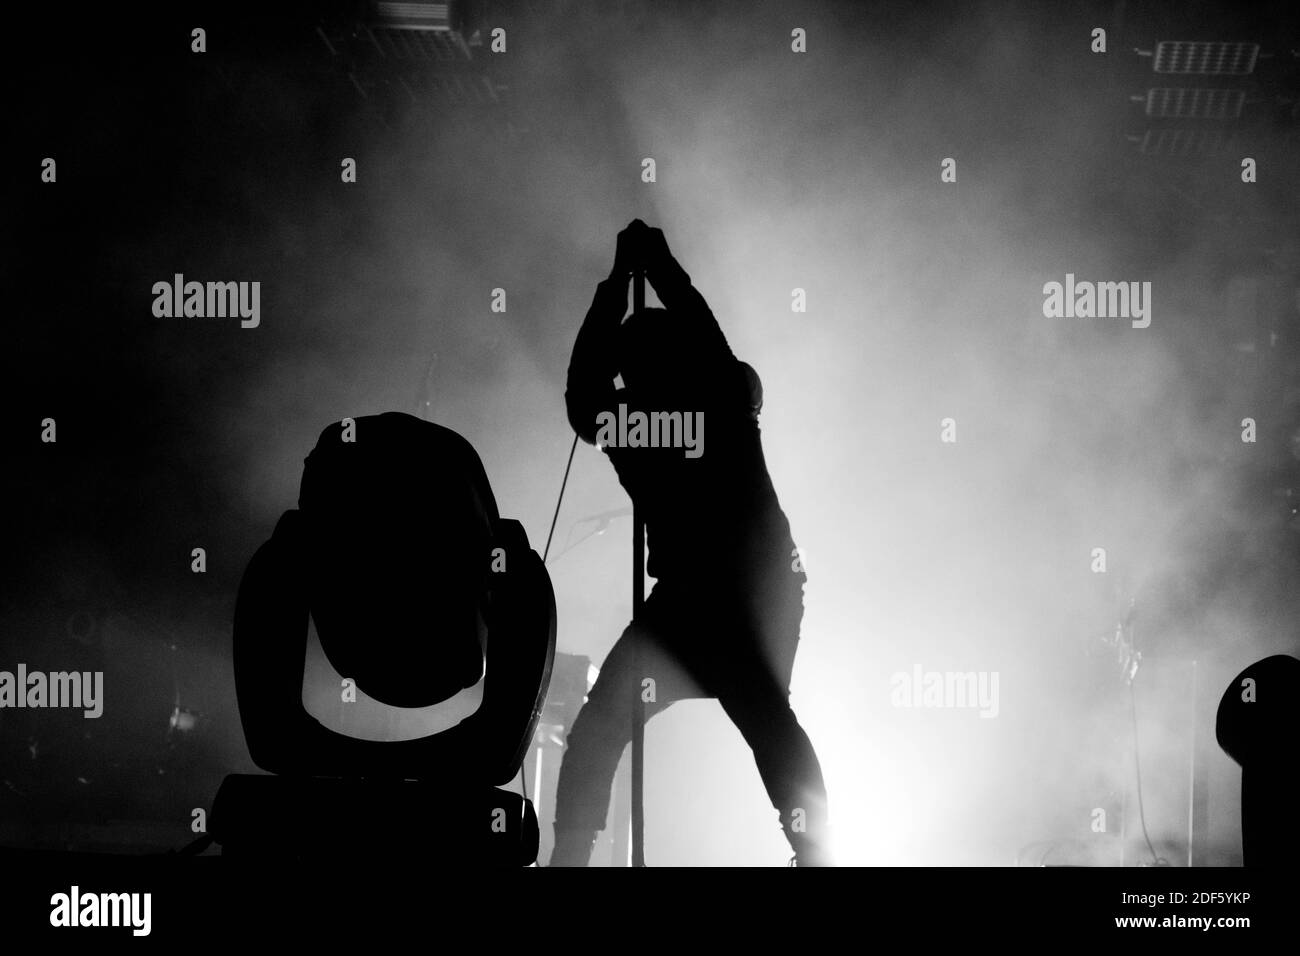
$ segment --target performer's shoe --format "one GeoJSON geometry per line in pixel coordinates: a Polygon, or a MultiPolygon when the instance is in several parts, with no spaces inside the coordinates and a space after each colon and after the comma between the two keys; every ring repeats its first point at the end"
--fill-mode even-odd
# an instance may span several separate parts
{"type": "Polygon", "coordinates": [[[793,867],[832,867],[836,865],[827,853],[810,848],[807,848],[791,857],[788,866],[793,867]]]}
{"type": "Polygon", "coordinates": [[[820,828],[817,838],[808,833],[787,833],[787,837],[795,854],[789,862],[789,866],[798,867],[836,867],[830,848],[831,844],[828,828],[820,828]]]}

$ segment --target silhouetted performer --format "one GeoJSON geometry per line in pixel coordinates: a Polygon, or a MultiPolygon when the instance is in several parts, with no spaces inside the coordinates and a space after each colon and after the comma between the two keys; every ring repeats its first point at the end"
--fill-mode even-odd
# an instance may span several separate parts
{"type": "Polygon", "coordinates": [[[805,575],[765,464],[758,423],[762,392],[756,373],[733,355],[710,309],[668,249],[662,232],[636,220],[619,235],[613,273],[601,283],[575,342],[568,374],[566,399],[569,422],[586,443],[601,441],[619,479],[645,520],[649,556],[646,570],[656,581],[641,618],[631,622],[613,648],[568,736],[558,787],[552,865],[586,865],[597,833],[605,828],[612,781],[623,750],[631,738],[631,709],[639,699],[643,676],[656,679],[658,702],[645,704],[647,718],[667,707],[682,674],[719,701],[752,749],[762,779],[800,865],[826,865],[826,795],[819,761],[788,702],[790,676],[800,628],[805,575]],[[620,403],[627,411],[701,413],[704,427],[691,458],[683,447],[632,447],[597,424],[603,412],[618,416],[620,403]],[[666,309],[650,308],[624,322],[630,277],[637,261],[666,309]],[[642,645],[640,673],[635,669],[636,641],[642,645]]]}

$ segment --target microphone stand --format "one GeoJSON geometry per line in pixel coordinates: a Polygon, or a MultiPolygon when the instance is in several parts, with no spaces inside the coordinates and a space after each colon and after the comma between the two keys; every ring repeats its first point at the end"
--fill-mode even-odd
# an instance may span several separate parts
{"type": "MultiPolygon", "coordinates": [[[[645,867],[644,834],[644,742],[645,710],[641,695],[641,657],[642,635],[637,631],[634,656],[637,679],[634,683],[635,700],[631,702],[632,735],[631,742],[631,867],[645,867]]],[[[633,622],[641,621],[645,597],[645,536],[644,519],[634,504],[633,511],[633,622]]],[[[639,264],[633,275],[633,320],[641,320],[645,307],[645,274],[643,266],[639,264]]]]}

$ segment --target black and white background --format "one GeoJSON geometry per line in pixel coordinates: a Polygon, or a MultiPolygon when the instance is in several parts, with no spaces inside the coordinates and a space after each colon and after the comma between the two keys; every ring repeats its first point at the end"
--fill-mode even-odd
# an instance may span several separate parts
{"type": "MultiPolygon", "coordinates": [[[[572,340],[622,227],[636,216],[662,228],[739,355],[764,377],[764,448],[811,579],[791,701],[822,756],[842,861],[863,866],[1240,866],[1239,769],[1213,742],[1214,706],[1231,676],[1266,654],[1295,653],[1300,476],[1300,19],[1291,3],[884,3],[482,2],[453,4],[455,29],[418,35],[386,26],[372,6],[334,1],[16,9],[6,26],[2,559],[0,664],[105,671],[104,718],[0,710],[0,846],[141,855],[180,846],[225,773],[252,770],[236,711],[228,648],[235,589],[248,558],[296,497],[303,458],[326,423],[394,409],[428,416],[466,435],[482,456],[502,508],[544,541],[569,442],[562,388],[572,340]],[[195,280],[260,281],[261,321],[154,317],[151,286],[178,273],[195,280]],[[1044,284],[1078,280],[1150,283],[1150,322],[1044,316],[1044,284]],[[998,712],[896,707],[890,677],[915,670],[998,674],[998,712]],[[1234,72],[1157,73],[1155,52],[1163,40],[1231,44],[1234,72]],[[1139,825],[1130,692],[1107,640],[1122,619],[1132,622],[1143,660],[1133,687],[1146,840],[1139,825]],[[207,572],[192,573],[193,548],[205,548],[207,572]],[[57,443],[40,440],[45,418],[57,421],[57,443]]],[[[676,705],[648,731],[647,840],[658,866],[779,866],[787,855],[746,746],[713,701],[676,705]]],[[[626,519],[550,562],[559,608],[559,651],[601,659],[629,616],[626,519]]],[[[627,504],[601,456],[580,445],[556,531],[558,551],[583,533],[582,518],[627,504]]],[[[358,730],[415,734],[420,718],[361,705],[358,730]]],[[[333,694],[328,673],[303,694],[333,694]]]]}

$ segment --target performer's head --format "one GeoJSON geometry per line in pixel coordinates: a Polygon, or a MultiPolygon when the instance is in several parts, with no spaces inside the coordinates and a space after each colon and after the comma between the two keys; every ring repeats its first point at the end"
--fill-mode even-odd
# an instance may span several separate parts
{"type": "Polygon", "coordinates": [[[695,391],[704,384],[700,345],[694,323],[674,312],[663,308],[648,307],[639,315],[628,316],[621,327],[620,354],[620,372],[625,385],[645,395],[681,396],[695,391]]]}
{"type": "MultiPolygon", "coordinates": [[[[662,404],[666,408],[700,399],[707,391],[716,389],[732,395],[728,379],[714,380],[711,376],[715,372],[705,360],[706,344],[700,341],[700,324],[663,308],[645,308],[640,316],[630,316],[621,327],[619,370],[625,385],[637,391],[645,400],[662,404]]],[[[763,402],[762,384],[756,371],[747,363],[737,362],[744,379],[740,386],[746,393],[751,417],[756,421],[763,402]]]]}

